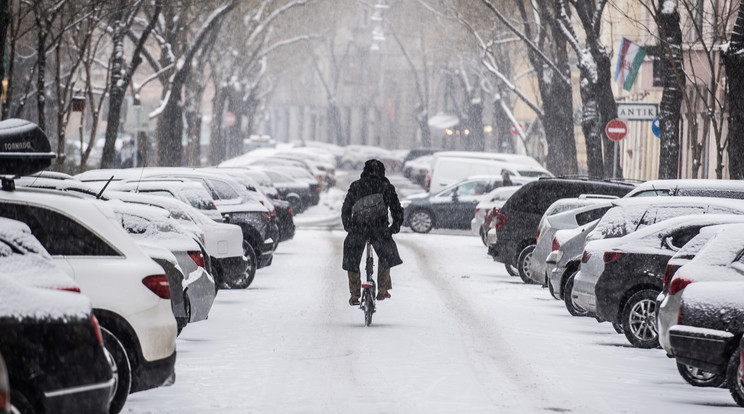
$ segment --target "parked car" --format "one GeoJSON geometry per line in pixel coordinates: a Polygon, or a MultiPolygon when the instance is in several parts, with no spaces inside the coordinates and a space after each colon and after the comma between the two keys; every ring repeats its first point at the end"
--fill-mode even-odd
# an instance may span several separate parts
{"type": "Polygon", "coordinates": [[[99,192],[103,191],[102,196],[106,194],[105,190],[113,190],[145,192],[155,195],[162,195],[177,199],[191,206],[214,221],[222,222],[223,218],[211,196],[201,184],[186,180],[172,180],[142,179],[145,170],[141,169],[113,170],[106,169],[102,170],[89,170],[74,177],[90,185],[99,192]],[[169,181],[166,187],[161,181],[169,181]]]}
{"type": "Polygon", "coordinates": [[[0,363],[0,412],[23,413],[44,412],[67,413],[108,413],[109,401],[114,382],[110,361],[104,349],[100,330],[91,308],[90,300],[79,293],[79,286],[67,275],[56,267],[51,257],[34,237],[26,224],[0,217],[0,304],[0,354],[7,356],[4,363],[0,363]]]}
{"type": "Polygon", "coordinates": [[[505,264],[508,271],[510,267],[518,269],[524,267],[519,259],[524,260],[526,254],[536,243],[536,236],[539,222],[550,205],[558,199],[565,198],[577,197],[583,194],[596,194],[622,197],[634,188],[633,184],[620,182],[571,178],[544,178],[525,184],[505,203],[492,221],[494,241],[489,243],[488,253],[497,261],[505,264]]]}
{"type": "Polygon", "coordinates": [[[432,155],[425,155],[405,162],[403,168],[403,175],[412,182],[423,187],[426,181],[426,177],[430,174],[432,155]]]}
{"type": "Polygon", "coordinates": [[[501,176],[475,176],[459,182],[444,189],[435,194],[423,193],[408,197],[400,202],[404,210],[404,218],[403,225],[418,233],[426,233],[436,228],[468,229],[473,218],[476,205],[484,195],[491,191],[495,187],[501,185],[501,176]]]}
{"type": "Polygon", "coordinates": [[[552,251],[554,235],[559,230],[579,227],[601,218],[612,206],[607,196],[597,196],[589,195],[576,198],[562,199],[558,200],[546,210],[538,226],[537,243],[530,257],[525,259],[524,263],[529,265],[529,269],[520,269],[520,275],[526,283],[537,283],[547,287],[548,281],[548,275],[546,261],[547,257],[552,251]]]}
{"type": "MultiPolygon", "coordinates": [[[[633,346],[644,348],[658,347],[658,333],[656,321],[656,299],[662,288],[667,261],[705,226],[727,223],[744,223],[744,208],[737,214],[711,214],[675,217],[649,226],[619,238],[596,241],[587,244],[579,274],[575,279],[573,293],[574,302],[595,315],[600,321],[607,321],[622,327],[626,337],[633,346]],[[602,260],[603,266],[599,274],[593,272],[600,266],[590,266],[588,262],[593,262],[602,260]]],[[[680,198],[681,205],[686,205],[684,198],[680,198]]]]}
{"type": "Polygon", "coordinates": [[[718,387],[727,382],[731,393],[737,404],[742,405],[742,390],[741,351],[740,342],[744,333],[744,281],[695,282],[683,292],[676,323],[669,330],[670,346],[681,376],[693,385],[698,386],[718,387]],[[707,374],[703,381],[690,382],[687,377],[692,369],[707,374]]]}
{"type": "Polygon", "coordinates": [[[674,354],[669,339],[669,328],[677,323],[682,296],[689,286],[701,282],[741,281],[744,274],[744,268],[740,263],[742,247],[742,234],[744,234],[744,224],[727,224],[706,227],[671,259],[667,267],[663,291],[657,298],[659,305],[658,317],[659,343],[669,356],[674,354]],[[682,262],[677,261],[681,258],[682,262]]]}
{"type": "Polygon", "coordinates": [[[280,171],[264,167],[255,169],[269,177],[271,185],[276,189],[280,199],[288,201],[293,210],[296,214],[300,214],[312,205],[313,193],[314,191],[309,183],[305,181],[300,182],[280,171]]]}
{"type": "Polygon", "coordinates": [[[370,159],[377,159],[383,162],[387,171],[393,171],[400,168],[403,164],[403,160],[398,158],[392,154],[389,150],[378,147],[365,145],[347,145],[344,149],[344,153],[341,158],[340,167],[347,170],[357,169],[361,169],[366,161],[370,159]]]}
{"type": "MultiPolygon", "coordinates": [[[[605,264],[613,262],[623,256],[611,251],[612,248],[624,243],[625,249],[632,252],[633,244],[646,243],[656,243],[659,237],[670,236],[663,231],[670,224],[655,227],[638,234],[632,234],[639,229],[680,216],[711,213],[726,214],[744,214],[744,203],[736,200],[701,197],[654,197],[652,198],[629,198],[613,201],[613,207],[602,218],[595,229],[587,237],[587,242],[582,257],[579,272],[575,277],[570,295],[574,305],[585,310],[592,316],[597,316],[597,298],[595,290],[597,281],[605,268],[605,264]],[[627,238],[616,240],[627,235],[631,235],[627,238]],[[656,232],[647,234],[650,230],[656,232]]],[[[638,261],[632,263],[640,266],[638,272],[650,275],[660,274],[658,278],[651,276],[644,286],[654,291],[654,299],[661,289],[662,276],[666,262],[684,243],[676,245],[665,239],[666,250],[655,249],[657,256],[650,256],[664,262],[659,271],[659,263],[638,261]],[[652,283],[658,279],[658,288],[652,283]],[[650,272],[648,265],[655,269],[650,272]]],[[[656,346],[657,339],[654,325],[652,338],[642,342],[633,337],[634,332],[625,332],[629,340],[635,345],[656,346]]],[[[655,318],[655,302],[653,306],[645,299],[638,299],[642,310],[655,318]]],[[[700,229],[693,227],[693,233],[700,229]]],[[[684,239],[683,235],[679,235],[680,240],[684,239]]],[[[622,261],[624,266],[631,265],[622,261]]],[[[642,249],[639,253],[647,252],[642,249]]]]}
{"type": "MultiPolygon", "coordinates": [[[[576,228],[559,230],[555,234],[552,241],[551,252],[545,260],[547,271],[549,275],[549,280],[548,287],[551,294],[555,299],[565,301],[564,292],[572,290],[573,278],[578,270],[582,253],[584,249],[586,236],[595,228],[599,221],[599,218],[576,228]]],[[[586,314],[585,311],[577,309],[573,306],[573,302],[568,295],[569,300],[566,307],[573,316],[581,316],[586,314]]]]}
{"type": "Polygon", "coordinates": [[[487,194],[476,204],[474,217],[471,221],[471,231],[480,237],[486,247],[488,244],[488,234],[492,218],[499,210],[509,197],[519,189],[519,185],[514,185],[503,187],[497,187],[487,194]]]}
{"type": "Polygon", "coordinates": [[[0,216],[21,221],[27,224],[36,238],[51,255],[55,264],[77,282],[82,293],[90,298],[95,316],[100,322],[104,345],[115,361],[118,378],[110,412],[118,412],[123,406],[129,393],[157,387],[173,380],[175,359],[176,322],[172,312],[167,278],[162,268],[148,257],[113,219],[114,213],[104,202],[57,191],[19,188],[14,191],[0,191],[0,216]]]}
{"type": "Polygon", "coordinates": [[[256,263],[251,263],[249,257],[243,255],[242,245],[243,241],[241,228],[233,224],[215,222],[193,208],[179,200],[147,193],[137,193],[112,191],[108,193],[111,198],[115,198],[130,203],[153,206],[163,208],[169,211],[174,219],[187,229],[196,228],[193,233],[197,235],[207,255],[206,262],[211,266],[208,270],[219,286],[237,286],[244,284],[251,272],[255,272],[256,263]]]}
{"type": "Polygon", "coordinates": [[[655,180],[647,181],[639,185],[626,196],[629,197],[662,196],[698,196],[727,198],[744,199],[744,182],[739,180],[697,179],[678,179],[676,180],[655,180]]]}
{"type": "MultiPolygon", "coordinates": [[[[179,281],[182,287],[181,298],[178,298],[182,305],[186,319],[190,323],[201,321],[207,319],[216,295],[215,282],[211,275],[207,272],[205,260],[201,245],[172,218],[167,210],[161,208],[121,202],[111,202],[116,215],[116,220],[134,239],[147,244],[154,244],[168,249],[175,257],[184,279],[179,281]]],[[[171,289],[171,301],[176,300],[171,289]]]]}
{"type": "Polygon", "coordinates": [[[552,177],[552,174],[535,162],[525,162],[517,156],[509,157],[510,154],[480,153],[440,152],[433,155],[429,179],[425,181],[424,188],[434,194],[444,187],[470,176],[479,175],[494,175],[502,176],[506,171],[513,180],[518,177],[521,182],[536,180],[540,177],[552,177]]]}

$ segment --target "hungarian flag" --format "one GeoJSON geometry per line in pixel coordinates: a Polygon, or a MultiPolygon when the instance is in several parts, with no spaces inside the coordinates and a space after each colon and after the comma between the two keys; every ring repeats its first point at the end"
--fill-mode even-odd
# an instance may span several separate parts
{"type": "Polygon", "coordinates": [[[615,75],[615,81],[626,90],[630,90],[644,59],[646,52],[644,48],[623,37],[620,48],[615,75]]]}

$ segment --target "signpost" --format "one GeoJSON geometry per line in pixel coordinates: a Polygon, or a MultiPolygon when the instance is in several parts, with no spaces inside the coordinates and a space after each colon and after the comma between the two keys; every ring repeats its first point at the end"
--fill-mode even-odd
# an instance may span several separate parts
{"type": "Polygon", "coordinates": [[[627,134],[628,130],[627,124],[622,120],[617,118],[608,122],[605,128],[605,133],[609,139],[615,142],[614,146],[613,169],[613,178],[616,178],[617,172],[618,142],[625,138],[627,134]]]}

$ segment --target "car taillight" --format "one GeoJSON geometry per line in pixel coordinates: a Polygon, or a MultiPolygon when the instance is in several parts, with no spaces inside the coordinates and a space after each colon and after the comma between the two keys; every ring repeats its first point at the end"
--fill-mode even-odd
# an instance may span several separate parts
{"type": "Polygon", "coordinates": [[[266,211],[264,212],[262,212],[263,217],[267,220],[265,221],[269,221],[271,220],[271,216],[270,212],[266,211]]]}
{"type": "Polygon", "coordinates": [[[591,257],[592,255],[586,251],[583,251],[583,253],[581,259],[581,263],[587,263],[591,257]]]}
{"type": "Polygon", "coordinates": [[[288,214],[291,216],[293,216],[294,212],[293,214],[293,210],[290,206],[288,209],[288,214]]]}
{"type": "Polygon", "coordinates": [[[274,197],[275,199],[279,200],[280,198],[278,193],[276,193],[274,197]]]}
{"type": "Polygon", "coordinates": [[[91,315],[91,321],[95,331],[97,341],[99,345],[103,345],[103,341],[99,323],[97,319],[94,315],[91,315]]]}
{"type": "Polygon", "coordinates": [[[607,264],[620,258],[624,256],[626,254],[623,252],[613,251],[609,251],[604,253],[603,257],[603,261],[606,265],[607,264]]]}
{"type": "Polygon", "coordinates": [[[476,215],[478,212],[479,214],[480,208],[476,207],[475,211],[476,215]]]}
{"type": "Polygon", "coordinates": [[[495,218],[496,218],[495,229],[497,231],[504,226],[507,220],[506,216],[500,213],[496,213],[495,218]]]}
{"type": "Polygon", "coordinates": [[[80,288],[76,286],[70,286],[68,287],[62,287],[56,288],[56,290],[72,292],[77,293],[81,293],[80,288]]]}
{"type": "Polygon", "coordinates": [[[168,281],[166,275],[153,275],[145,277],[141,282],[149,289],[159,297],[163,299],[170,299],[170,290],[168,281]]]}
{"type": "Polygon", "coordinates": [[[692,280],[680,277],[672,277],[669,288],[669,295],[674,295],[679,292],[683,290],[686,286],[693,282],[692,280]]]}
{"type": "Polygon", "coordinates": [[[539,228],[536,235],[536,241],[539,241],[540,237],[540,234],[541,232],[539,228]]]}
{"type": "Polygon", "coordinates": [[[275,217],[276,215],[276,210],[274,209],[273,208],[270,212],[271,217],[275,217]]]}
{"type": "Polygon", "coordinates": [[[560,244],[555,236],[552,241],[551,251],[555,251],[560,249],[560,244]]]}
{"type": "Polygon", "coordinates": [[[316,194],[320,194],[321,190],[319,186],[315,188],[315,192],[316,194]]]}
{"type": "Polygon", "coordinates": [[[664,287],[668,286],[669,283],[674,275],[681,265],[667,264],[665,271],[663,282],[664,287]]]}
{"type": "Polygon", "coordinates": [[[197,266],[205,268],[205,262],[203,254],[201,250],[197,250],[195,251],[189,251],[187,252],[188,254],[193,260],[197,265],[197,266]]]}

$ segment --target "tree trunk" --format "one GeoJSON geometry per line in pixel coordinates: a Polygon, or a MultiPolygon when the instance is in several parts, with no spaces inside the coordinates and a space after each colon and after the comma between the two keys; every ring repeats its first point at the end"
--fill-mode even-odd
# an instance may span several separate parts
{"type": "Polygon", "coordinates": [[[46,67],[46,52],[45,48],[47,31],[41,24],[38,26],[37,49],[37,64],[38,68],[37,77],[37,120],[37,124],[41,130],[46,131],[45,113],[46,105],[45,83],[46,67]]]}
{"type": "Polygon", "coordinates": [[[615,160],[615,146],[620,144],[614,142],[608,138],[605,132],[605,127],[608,122],[618,117],[617,106],[614,95],[612,91],[612,67],[611,58],[604,48],[600,44],[596,44],[591,47],[592,53],[596,63],[597,73],[597,80],[594,86],[599,113],[598,126],[602,144],[604,148],[604,177],[608,177],[623,178],[623,172],[620,161],[620,155],[615,160]]]}
{"type": "Polygon", "coordinates": [[[480,99],[476,98],[469,101],[467,111],[467,128],[469,132],[467,140],[467,149],[473,151],[485,151],[485,143],[483,121],[483,105],[480,99]]]}
{"type": "MultiPolygon", "coordinates": [[[[497,145],[496,152],[510,153],[514,153],[514,147],[513,136],[510,131],[511,122],[502,105],[503,95],[499,92],[494,98],[493,112],[495,127],[494,125],[494,130],[497,145]]],[[[505,106],[511,107],[510,102],[504,102],[505,106]]]]}
{"type": "Polygon", "coordinates": [[[660,35],[664,43],[664,55],[665,61],[663,79],[664,88],[659,110],[660,144],[660,154],[658,179],[678,179],[679,161],[680,131],[679,131],[681,107],[683,98],[683,92],[686,80],[683,72],[682,37],[680,26],[680,17],[676,8],[670,13],[664,13],[662,10],[664,3],[661,3],[657,16],[660,35]]]}
{"type": "Polygon", "coordinates": [[[739,12],[733,30],[728,48],[722,50],[721,54],[725,68],[729,86],[728,97],[729,118],[728,127],[728,149],[729,171],[730,178],[739,180],[744,179],[744,63],[744,1],[739,4],[739,12]]]}
{"type": "Polygon", "coordinates": [[[226,151],[222,128],[222,120],[227,100],[228,86],[221,86],[216,91],[212,101],[212,114],[209,149],[209,165],[217,165],[225,159],[226,151]]]}

